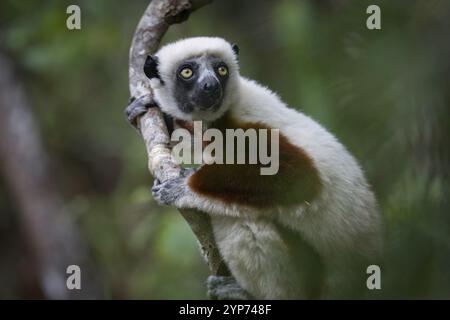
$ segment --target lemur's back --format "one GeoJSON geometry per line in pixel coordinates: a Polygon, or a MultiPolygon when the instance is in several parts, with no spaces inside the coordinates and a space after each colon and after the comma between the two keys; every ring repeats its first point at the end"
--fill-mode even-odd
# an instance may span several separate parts
{"type": "Polygon", "coordinates": [[[337,285],[341,285],[338,273],[350,271],[352,263],[367,262],[378,257],[381,249],[380,220],[375,198],[357,161],[335,137],[311,118],[293,109],[289,108],[275,95],[269,90],[250,80],[242,79],[241,96],[246,96],[246,90],[249,96],[257,95],[258,99],[247,100],[243,98],[237,108],[231,108],[239,117],[251,119],[258,119],[272,128],[279,129],[281,134],[289,139],[291,143],[304,150],[312,159],[318,171],[322,185],[320,193],[313,201],[302,204],[294,208],[274,210],[277,220],[286,227],[300,231],[303,237],[319,254],[322,258],[327,260],[327,264],[336,271],[331,277],[337,285]]]}

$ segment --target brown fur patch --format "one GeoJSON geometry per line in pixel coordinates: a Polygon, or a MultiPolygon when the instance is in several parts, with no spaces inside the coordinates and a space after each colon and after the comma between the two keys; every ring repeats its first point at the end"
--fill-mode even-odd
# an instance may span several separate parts
{"type": "Polygon", "coordinates": [[[175,123],[178,127],[183,128],[187,130],[192,134],[194,133],[194,128],[193,123],[185,120],[176,119],[175,122],[175,123]]]}
{"type": "MultiPolygon", "coordinates": [[[[203,165],[189,180],[189,185],[194,192],[230,203],[246,205],[254,207],[287,206],[292,206],[311,201],[320,192],[321,184],[318,172],[311,158],[306,154],[304,150],[290,143],[288,139],[280,133],[279,140],[279,172],[274,175],[260,175],[261,164],[219,164],[203,165]]],[[[225,136],[225,129],[235,129],[240,128],[245,131],[250,128],[259,129],[272,129],[260,123],[238,123],[227,114],[210,127],[220,129],[225,136]]],[[[268,149],[270,153],[270,134],[268,134],[268,149]]],[[[248,146],[246,146],[246,154],[248,154],[248,146]]]]}

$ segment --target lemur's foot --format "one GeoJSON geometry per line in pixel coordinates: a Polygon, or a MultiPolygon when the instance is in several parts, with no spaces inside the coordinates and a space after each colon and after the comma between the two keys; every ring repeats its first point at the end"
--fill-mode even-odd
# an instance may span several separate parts
{"type": "Polygon", "coordinates": [[[154,107],[157,106],[154,100],[148,96],[147,95],[142,97],[136,98],[131,98],[129,103],[125,110],[125,115],[126,113],[128,121],[134,128],[138,129],[138,125],[137,121],[139,116],[147,112],[147,111],[150,107],[154,107]]]}
{"type": "Polygon", "coordinates": [[[233,276],[218,276],[210,275],[207,280],[207,293],[209,298],[215,300],[247,300],[252,298],[236,281],[233,276]]]}

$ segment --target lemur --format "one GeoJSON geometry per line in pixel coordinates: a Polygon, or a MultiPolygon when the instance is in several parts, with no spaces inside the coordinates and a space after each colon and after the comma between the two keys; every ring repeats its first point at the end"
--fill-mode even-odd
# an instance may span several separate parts
{"type": "MultiPolygon", "coordinates": [[[[207,283],[209,296],[221,299],[242,299],[247,298],[268,299],[328,298],[354,295],[366,286],[366,268],[379,257],[381,242],[381,222],[374,196],[357,161],[333,135],[308,116],[287,106],[278,96],[267,88],[240,75],[238,63],[238,47],[218,37],[197,37],[184,39],[165,45],[156,54],[148,56],[143,70],[150,81],[156,104],[181,127],[188,127],[192,121],[203,121],[203,126],[220,130],[258,128],[279,129],[279,169],[276,175],[261,175],[256,164],[205,164],[177,178],[163,182],[156,181],[151,191],[157,202],[179,208],[194,208],[209,214],[218,248],[233,277],[209,276],[207,283]]],[[[137,117],[149,108],[135,99],[126,109],[130,123],[135,124],[137,117]]]]}

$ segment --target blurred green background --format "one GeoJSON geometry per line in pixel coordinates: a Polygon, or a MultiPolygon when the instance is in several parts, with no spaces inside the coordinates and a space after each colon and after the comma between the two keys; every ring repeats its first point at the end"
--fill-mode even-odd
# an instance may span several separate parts
{"type": "MultiPolygon", "coordinates": [[[[164,38],[163,43],[190,36],[207,35],[220,36],[239,44],[241,73],[266,85],[281,95],[284,101],[311,116],[335,134],[360,161],[377,196],[384,217],[386,230],[386,265],[383,269],[381,296],[387,298],[450,298],[449,136],[450,126],[450,0],[328,1],[217,0],[194,13],[187,22],[172,27],[164,38]],[[370,3],[381,6],[382,30],[368,30],[366,8],[370,3]]],[[[132,34],[149,1],[19,1],[5,0],[0,2],[0,47],[12,60],[24,86],[47,153],[50,159],[52,176],[64,198],[64,207],[72,216],[95,262],[105,298],[205,298],[205,281],[209,271],[200,256],[194,236],[180,215],[174,209],[160,207],[152,200],[150,190],[152,179],[147,170],[147,155],[141,138],[127,123],[123,112],[128,100],[128,53],[132,34]],[[66,7],[71,4],[79,4],[82,14],[82,30],[69,31],[66,27],[66,7]]],[[[42,297],[38,290],[29,290],[30,272],[27,266],[26,239],[18,214],[17,199],[0,174],[0,298],[23,298],[42,297]]]]}

